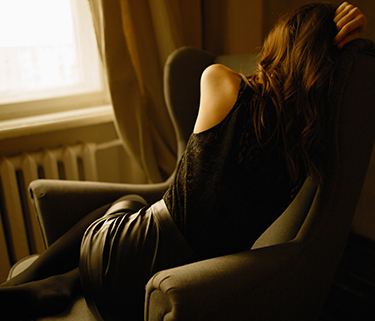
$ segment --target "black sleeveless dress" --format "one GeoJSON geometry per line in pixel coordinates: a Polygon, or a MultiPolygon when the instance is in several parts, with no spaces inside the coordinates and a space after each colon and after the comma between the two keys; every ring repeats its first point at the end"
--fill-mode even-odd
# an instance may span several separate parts
{"type": "Polygon", "coordinates": [[[168,189],[163,198],[174,220],[187,241],[200,258],[208,258],[249,249],[262,233],[288,206],[296,194],[304,177],[297,183],[291,184],[283,154],[283,146],[276,136],[266,129],[275,126],[275,108],[271,105],[267,107],[264,118],[265,128],[262,133],[263,141],[270,140],[261,147],[257,142],[249,103],[255,94],[243,79],[236,104],[223,121],[206,131],[191,135],[186,150],[179,165],[174,183],[168,189]]]}

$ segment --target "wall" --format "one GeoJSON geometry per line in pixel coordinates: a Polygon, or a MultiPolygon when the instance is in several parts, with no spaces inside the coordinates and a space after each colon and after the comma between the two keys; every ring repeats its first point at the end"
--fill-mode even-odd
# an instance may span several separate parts
{"type": "Polygon", "coordinates": [[[249,53],[258,51],[262,41],[263,0],[222,0],[218,1],[214,0],[205,0],[203,3],[203,37],[204,49],[217,54],[238,54],[249,53]]]}
{"type": "MultiPolygon", "coordinates": [[[[260,48],[264,38],[268,33],[277,19],[285,12],[292,10],[302,5],[312,2],[311,0],[237,0],[202,0],[203,30],[203,45],[204,49],[217,54],[237,54],[258,52],[260,48]]],[[[361,0],[356,0],[351,2],[362,10],[366,15],[368,22],[367,28],[363,36],[375,41],[375,1],[361,0]]],[[[344,1],[340,0],[329,1],[335,5],[339,5],[344,1]]],[[[325,2],[317,0],[316,2],[325,2]]]]}

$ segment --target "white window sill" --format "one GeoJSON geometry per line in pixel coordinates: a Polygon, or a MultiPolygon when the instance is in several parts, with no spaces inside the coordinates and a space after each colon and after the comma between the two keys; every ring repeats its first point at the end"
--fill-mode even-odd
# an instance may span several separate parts
{"type": "Polygon", "coordinates": [[[43,115],[4,121],[0,121],[0,140],[9,138],[13,138],[25,136],[29,136],[35,134],[39,134],[52,131],[62,130],[71,128],[87,126],[114,121],[114,115],[112,105],[106,105],[104,106],[94,107],[76,110],[43,115]]]}

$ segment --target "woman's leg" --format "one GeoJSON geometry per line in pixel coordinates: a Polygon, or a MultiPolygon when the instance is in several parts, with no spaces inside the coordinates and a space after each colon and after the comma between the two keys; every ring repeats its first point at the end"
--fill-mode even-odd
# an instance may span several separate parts
{"type": "Polygon", "coordinates": [[[41,280],[14,286],[6,286],[0,287],[0,320],[24,320],[36,317],[42,317],[58,313],[63,311],[81,291],[79,272],[78,268],[61,275],[54,276],[41,280]]]}
{"type": "Polygon", "coordinates": [[[96,220],[108,212],[115,210],[118,203],[126,199],[130,211],[139,209],[147,204],[141,197],[134,195],[130,195],[122,198],[112,204],[104,206],[87,215],[42,254],[30,267],[15,277],[0,286],[0,320],[16,320],[28,318],[35,316],[41,316],[54,314],[59,312],[66,308],[67,306],[76,295],[82,292],[78,267],[79,262],[81,242],[86,229],[96,220]]]}
{"type": "Polygon", "coordinates": [[[65,234],[48,248],[30,267],[18,275],[6,282],[2,284],[0,288],[4,286],[20,285],[28,282],[40,280],[56,275],[62,274],[71,271],[78,267],[79,263],[79,257],[81,241],[85,231],[92,222],[104,215],[104,214],[111,205],[106,205],[94,211],[82,219],[65,234]]]}

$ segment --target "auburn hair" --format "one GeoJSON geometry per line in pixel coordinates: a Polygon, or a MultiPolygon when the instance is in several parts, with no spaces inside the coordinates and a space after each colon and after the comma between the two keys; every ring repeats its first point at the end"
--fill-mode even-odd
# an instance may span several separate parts
{"type": "Polygon", "coordinates": [[[322,181],[321,163],[319,154],[325,127],[329,113],[329,87],[332,76],[335,56],[339,50],[331,44],[338,31],[333,21],[336,8],[332,5],[324,3],[306,5],[282,17],[273,28],[264,42],[257,71],[248,77],[251,86],[255,92],[254,98],[251,103],[253,121],[259,145],[267,143],[262,136],[262,129],[266,127],[264,112],[271,105],[275,108],[276,120],[275,128],[271,129],[272,137],[276,136],[282,142],[284,154],[291,181],[296,181],[302,173],[307,171],[310,176],[318,182],[322,181]]]}

